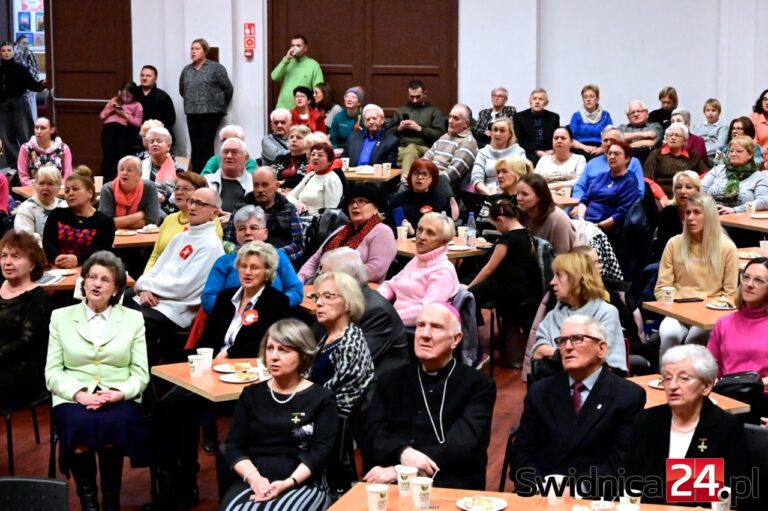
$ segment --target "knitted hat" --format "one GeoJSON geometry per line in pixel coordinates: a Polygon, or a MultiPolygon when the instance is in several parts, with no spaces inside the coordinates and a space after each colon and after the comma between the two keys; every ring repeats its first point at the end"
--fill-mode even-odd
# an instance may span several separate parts
{"type": "Polygon", "coordinates": [[[353,87],[348,88],[345,93],[345,95],[349,93],[352,93],[356,95],[360,104],[364,104],[365,95],[363,90],[362,88],[357,86],[353,86],[353,87]]]}

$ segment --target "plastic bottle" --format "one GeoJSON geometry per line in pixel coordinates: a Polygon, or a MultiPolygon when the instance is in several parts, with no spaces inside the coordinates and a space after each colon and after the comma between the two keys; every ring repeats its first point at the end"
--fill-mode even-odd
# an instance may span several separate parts
{"type": "Polygon", "coordinates": [[[467,224],[467,232],[466,241],[467,245],[474,248],[476,244],[477,231],[475,219],[474,212],[469,212],[469,218],[467,224]]]}

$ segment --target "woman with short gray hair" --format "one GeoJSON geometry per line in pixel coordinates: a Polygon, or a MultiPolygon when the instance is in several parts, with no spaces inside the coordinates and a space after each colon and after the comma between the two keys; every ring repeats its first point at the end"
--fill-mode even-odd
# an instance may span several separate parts
{"type": "MultiPolygon", "coordinates": [[[[743,425],[739,419],[720,408],[710,396],[717,374],[717,365],[712,355],[705,347],[691,344],[673,347],[666,351],[661,360],[661,379],[649,384],[653,386],[658,384],[666,395],[667,403],[643,410],[635,423],[635,440],[630,451],[627,455],[625,468],[629,475],[665,477],[667,458],[720,458],[724,460],[724,485],[732,488],[732,478],[746,474],[749,457],[743,425]]],[[[642,501],[652,503],[664,503],[663,497],[644,497],[642,501]]],[[[649,393],[659,391],[650,389],[649,393]]]]}
{"type": "Polygon", "coordinates": [[[678,123],[684,124],[689,133],[686,142],[685,149],[688,153],[695,152],[704,162],[708,162],[707,151],[705,140],[701,137],[693,133],[691,129],[691,116],[688,110],[681,108],[677,108],[672,112],[671,121],[673,124],[678,123]]]}
{"type": "Polygon", "coordinates": [[[693,170],[699,174],[705,173],[709,170],[706,163],[706,153],[702,156],[695,153],[689,153],[686,149],[686,145],[689,138],[688,128],[683,123],[677,122],[672,124],[666,129],[664,143],[660,149],[653,150],[649,155],[644,165],[645,176],[656,181],[663,189],[667,197],[671,198],[673,194],[672,185],[673,176],[677,173],[684,170],[693,170]]]}

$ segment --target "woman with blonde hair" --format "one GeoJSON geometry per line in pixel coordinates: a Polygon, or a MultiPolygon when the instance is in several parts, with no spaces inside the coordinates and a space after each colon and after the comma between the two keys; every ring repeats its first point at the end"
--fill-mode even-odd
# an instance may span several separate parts
{"type": "Polygon", "coordinates": [[[19,206],[14,221],[14,227],[17,232],[29,232],[37,235],[38,239],[42,239],[45,224],[50,213],[53,209],[67,207],[66,201],[57,197],[61,183],[62,177],[58,168],[51,164],[46,164],[37,171],[36,181],[33,187],[35,194],[19,206]]]}
{"type": "Polygon", "coordinates": [[[599,321],[605,330],[608,344],[608,352],[605,361],[613,369],[626,373],[627,367],[624,338],[617,309],[607,301],[609,297],[599,272],[595,267],[589,255],[582,252],[574,251],[558,255],[553,262],[554,276],[550,283],[557,300],[553,309],[547,313],[537,327],[534,320],[534,328],[531,333],[532,344],[530,351],[534,360],[545,358],[556,358],[560,355],[554,340],[559,335],[562,325],[568,317],[576,314],[590,316],[599,321]]]}
{"type": "Polygon", "coordinates": [[[702,180],[702,191],[712,196],[717,204],[719,214],[741,213],[747,211],[747,203],[753,202],[756,210],[768,210],[768,180],[758,167],[754,160],[754,155],[757,147],[755,143],[749,136],[735,136],[728,145],[728,159],[721,164],[713,168],[702,180]]]}
{"type": "Polygon", "coordinates": [[[523,176],[534,172],[533,164],[523,156],[509,156],[496,161],[495,169],[498,181],[498,185],[500,193],[492,197],[493,200],[502,199],[506,198],[517,204],[516,196],[518,183],[523,176]]]}
{"type": "Polygon", "coordinates": [[[488,195],[496,193],[498,186],[496,171],[496,163],[502,158],[513,156],[525,157],[525,150],[517,143],[512,120],[503,116],[491,124],[491,142],[478,151],[471,173],[471,183],[475,188],[476,192],[488,195]]]}
{"type": "MultiPolygon", "coordinates": [[[[661,301],[664,287],[674,287],[675,298],[723,298],[732,304],[735,296],[739,267],[736,247],[721,227],[715,202],[709,195],[701,193],[688,198],[685,210],[685,218],[682,234],[672,237],[666,246],[662,255],[655,291],[656,298],[661,301]]],[[[693,343],[705,345],[709,336],[709,331],[698,327],[685,325],[671,317],[666,317],[661,324],[659,330],[661,341],[661,354],[672,346],[685,343],[693,343]]]]}
{"type": "Polygon", "coordinates": [[[652,246],[652,261],[658,261],[668,241],[674,236],[683,233],[683,221],[685,217],[685,209],[689,198],[701,191],[701,182],[697,173],[691,170],[683,170],[675,174],[672,181],[673,197],[669,204],[660,211],[657,223],[657,231],[652,246]]]}

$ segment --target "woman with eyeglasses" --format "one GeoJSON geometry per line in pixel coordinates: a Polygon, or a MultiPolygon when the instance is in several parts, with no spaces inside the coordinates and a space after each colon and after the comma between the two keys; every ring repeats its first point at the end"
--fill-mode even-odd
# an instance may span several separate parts
{"type": "MultiPolygon", "coordinates": [[[[605,288],[599,271],[595,268],[588,254],[573,251],[568,253],[558,255],[552,264],[554,276],[550,283],[557,301],[552,310],[543,315],[544,311],[540,310],[534,322],[529,342],[532,359],[554,358],[558,362],[559,352],[554,340],[560,333],[561,328],[566,318],[575,314],[590,316],[598,320],[605,329],[608,346],[608,353],[605,360],[610,367],[626,374],[627,370],[625,343],[617,309],[608,302],[609,296],[605,288]]],[[[523,373],[528,374],[527,366],[523,373]]]]}
{"type": "Polygon", "coordinates": [[[317,356],[308,373],[309,380],[332,390],[335,396],[337,408],[340,413],[349,414],[372,380],[374,375],[373,361],[363,333],[357,324],[365,311],[365,302],[359,285],[355,279],[348,274],[337,272],[332,272],[319,275],[314,284],[314,292],[311,297],[317,305],[316,314],[317,320],[327,333],[319,340],[317,356]]]}
{"type": "Polygon", "coordinates": [[[451,210],[449,199],[442,194],[439,185],[439,171],[436,165],[430,160],[420,158],[413,163],[408,173],[407,178],[408,187],[391,197],[387,206],[386,219],[387,224],[395,231],[397,227],[404,226],[408,228],[409,237],[413,235],[421,217],[425,214],[433,212],[450,214],[451,210]]]}
{"type": "MultiPolygon", "coordinates": [[[[646,409],[639,414],[634,429],[634,440],[626,458],[624,466],[628,475],[659,478],[662,486],[672,484],[666,480],[668,459],[691,458],[720,458],[724,467],[724,486],[733,487],[735,482],[731,477],[746,477],[750,459],[743,424],[740,420],[717,406],[710,397],[717,375],[717,364],[705,346],[684,345],[672,348],[663,355],[661,361],[661,376],[667,403],[646,409]]],[[[643,502],[665,504],[663,491],[660,496],[643,495],[643,502]]],[[[745,501],[736,502],[738,509],[764,509],[764,507],[744,507],[745,501]]]]}
{"type": "Polygon", "coordinates": [[[115,224],[112,218],[97,210],[93,205],[96,195],[95,186],[90,174],[90,169],[78,167],[73,174],[66,178],[64,190],[68,208],[55,208],[48,215],[43,234],[43,245],[48,261],[57,267],[69,269],[82,265],[89,256],[100,250],[111,250],[114,240],[115,224]]]}
{"type": "Polygon", "coordinates": [[[758,257],[749,261],[743,271],[735,302],[738,311],[721,317],[715,324],[707,346],[717,362],[718,376],[746,371],[754,371],[760,375],[766,390],[759,403],[752,403],[753,410],[749,413],[754,417],[768,417],[768,345],[765,341],[768,337],[768,257],[758,257]]]}
{"type": "MultiPolygon", "coordinates": [[[[205,178],[193,172],[182,172],[177,175],[174,191],[175,201],[178,205],[180,211],[168,215],[160,227],[159,234],[144,271],[149,272],[172,238],[189,227],[188,206],[187,200],[196,189],[208,187],[205,178]]],[[[220,239],[224,236],[220,221],[217,217],[214,221],[217,235],[220,239]]]]}
{"type": "Polygon", "coordinates": [[[660,149],[653,150],[648,157],[644,165],[645,176],[653,180],[660,185],[669,198],[672,194],[672,179],[675,174],[684,170],[693,170],[700,174],[707,172],[706,155],[699,155],[694,152],[689,152],[685,149],[690,135],[688,128],[684,123],[674,122],[666,130],[664,143],[660,149]]]}
{"type": "Polygon", "coordinates": [[[300,280],[305,283],[310,281],[320,267],[320,260],[323,254],[340,247],[348,247],[358,251],[365,266],[370,282],[382,282],[397,253],[397,248],[393,232],[381,219],[379,212],[384,204],[381,188],[371,183],[361,183],[349,189],[342,206],[348,211],[349,222],[331,233],[328,238],[301,268],[298,274],[300,280]]]}
{"type": "Polygon", "coordinates": [[[754,160],[754,154],[757,146],[752,139],[746,136],[737,136],[730,141],[729,146],[728,159],[715,167],[702,179],[702,191],[712,196],[717,204],[719,215],[746,212],[748,203],[753,203],[756,210],[768,210],[768,179],[759,169],[754,160]]]}
{"type": "Polygon", "coordinates": [[[340,179],[333,170],[334,154],[332,146],[326,143],[319,143],[311,146],[309,158],[312,168],[286,197],[296,208],[299,214],[314,216],[319,214],[322,209],[337,207],[343,195],[343,185],[340,179]]]}
{"type": "Polygon", "coordinates": [[[160,206],[165,213],[170,214],[179,210],[179,204],[174,201],[173,189],[177,174],[185,170],[183,166],[175,160],[171,152],[172,144],[172,137],[169,130],[161,126],[148,128],[143,140],[147,147],[148,155],[141,162],[141,178],[155,183],[157,190],[157,195],[160,206]]]}
{"type": "MultiPolygon", "coordinates": [[[[737,250],[735,245],[721,227],[715,204],[711,196],[701,193],[689,198],[686,207],[682,234],[672,237],[666,246],[662,255],[655,290],[656,300],[662,300],[664,287],[674,287],[674,298],[701,298],[708,301],[713,298],[720,299],[732,304],[736,290],[739,267],[737,250]]],[[[664,317],[659,329],[662,356],[666,350],[675,345],[692,343],[706,345],[710,331],[694,326],[686,325],[671,317],[664,317]]]]}
{"type": "MultiPolygon", "coordinates": [[[[730,143],[735,137],[744,135],[755,140],[756,133],[754,124],[749,117],[743,116],[732,120],[729,126],[727,139],[725,144],[717,150],[714,160],[715,165],[722,164],[728,159],[728,156],[730,143]]],[[[755,144],[755,148],[753,158],[757,168],[764,168],[764,164],[763,149],[759,144],[755,144]]]]}

